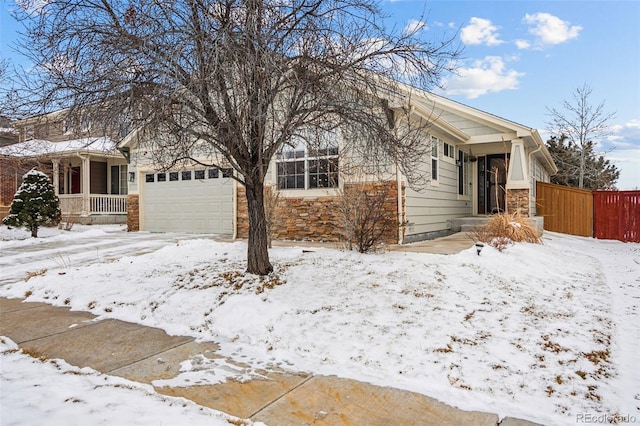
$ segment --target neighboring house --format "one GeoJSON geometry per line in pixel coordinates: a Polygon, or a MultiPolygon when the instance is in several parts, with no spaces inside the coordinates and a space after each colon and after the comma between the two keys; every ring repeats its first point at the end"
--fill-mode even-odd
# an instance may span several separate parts
{"type": "Polygon", "coordinates": [[[3,170],[0,176],[0,213],[6,214],[17,189],[21,185],[23,173],[35,167],[49,175],[59,200],[64,221],[73,221],[86,224],[126,223],[126,204],[128,172],[127,162],[115,148],[117,141],[101,126],[91,123],[87,115],[76,121],[64,110],[14,122],[13,126],[17,129],[19,137],[18,142],[0,148],[0,162],[3,170]]]}
{"type": "MultiPolygon", "coordinates": [[[[425,137],[433,142],[432,154],[422,162],[427,179],[419,190],[409,187],[407,179],[399,172],[385,180],[367,184],[385,188],[390,198],[385,204],[386,217],[397,226],[383,238],[388,243],[405,243],[450,234],[454,219],[519,209],[526,216],[536,216],[536,181],[548,182],[557,169],[537,130],[516,123],[430,93],[415,92],[406,99],[405,107],[411,110],[414,117],[428,120],[433,123],[425,137]]],[[[174,231],[219,233],[246,238],[248,230],[248,219],[244,188],[231,178],[231,171],[197,166],[158,171],[148,157],[136,132],[131,132],[117,147],[128,157],[130,177],[128,191],[128,227],[130,231],[142,230],[156,232],[174,231]]],[[[276,239],[339,241],[342,232],[339,211],[341,189],[358,183],[342,175],[337,154],[341,137],[336,131],[334,143],[321,153],[313,156],[302,146],[294,149],[286,148],[273,161],[267,175],[267,184],[278,190],[280,199],[277,212],[276,239]]]]}

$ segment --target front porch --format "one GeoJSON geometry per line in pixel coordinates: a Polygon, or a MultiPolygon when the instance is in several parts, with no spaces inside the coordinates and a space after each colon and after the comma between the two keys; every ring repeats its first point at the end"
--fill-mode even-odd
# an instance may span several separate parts
{"type": "Polygon", "coordinates": [[[70,157],[52,158],[52,183],[59,198],[63,222],[71,222],[83,224],[126,224],[127,206],[127,165],[121,159],[102,155],[77,155],[70,157]]]}
{"type": "Polygon", "coordinates": [[[122,224],[126,223],[126,203],[127,195],[113,195],[91,194],[86,195],[82,194],[58,194],[62,216],[64,222],[75,222],[83,224],[122,224]]]}

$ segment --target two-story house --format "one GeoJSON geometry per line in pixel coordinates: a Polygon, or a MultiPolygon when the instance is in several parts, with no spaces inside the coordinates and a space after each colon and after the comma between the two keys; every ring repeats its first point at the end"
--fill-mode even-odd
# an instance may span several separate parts
{"type": "Polygon", "coordinates": [[[129,130],[121,126],[105,126],[100,123],[92,123],[89,115],[71,115],[66,109],[48,114],[17,121],[13,123],[19,137],[18,142],[0,148],[0,159],[3,171],[0,177],[0,213],[6,214],[24,173],[34,167],[48,174],[59,197],[63,220],[87,224],[126,223],[126,201],[128,186],[128,166],[126,161],[116,149],[117,137],[129,130]]]}

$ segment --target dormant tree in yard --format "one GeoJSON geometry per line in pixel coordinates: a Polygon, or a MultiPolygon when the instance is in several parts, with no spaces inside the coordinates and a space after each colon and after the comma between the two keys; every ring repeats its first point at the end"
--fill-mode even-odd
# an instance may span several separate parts
{"type": "Polygon", "coordinates": [[[589,154],[589,150],[593,148],[593,143],[601,140],[610,135],[610,121],[616,114],[605,112],[605,103],[602,102],[595,106],[590,103],[592,88],[585,84],[576,89],[573,95],[573,103],[566,100],[562,102],[561,109],[547,108],[551,119],[548,124],[549,130],[561,139],[566,138],[570,147],[576,149],[579,155],[578,168],[578,188],[584,188],[585,176],[587,172],[589,154]]]}
{"type": "MultiPolygon", "coordinates": [[[[37,66],[28,81],[45,108],[70,107],[78,112],[89,105],[100,122],[113,123],[123,112],[139,131],[147,150],[161,168],[195,163],[234,169],[234,176],[246,189],[249,216],[248,273],[266,274],[273,270],[268,255],[263,192],[265,176],[271,159],[286,145],[292,146],[315,128],[323,131],[344,130],[340,150],[360,153],[369,164],[397,164],[411,180],[430,147],[420,132],[425,123],[397,126],[402,114],[409,114],[398,91],[398,80],[424,90],[436,85],[442,73],[451,69],[459,52],[450,39],[432,42],[422,39],[421,29],[386,31],[379,6],[372,0],[227,0],[215,1],[193,0],[127,2],[123,0],[71,1],[45,1],[39,10],[25,14],[26,31],[23,47],[37,66]]],[[[306,138],[307,149],[313,149],[314,138],[306,138]]]]}

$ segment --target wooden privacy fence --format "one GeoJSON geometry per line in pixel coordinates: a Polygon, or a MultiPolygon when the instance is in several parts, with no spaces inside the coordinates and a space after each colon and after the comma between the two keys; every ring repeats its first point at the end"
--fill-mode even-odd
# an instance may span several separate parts
{"type": "Polygon", "coordinates": [[[541,182],[537,182],[536,191],[537,214],[544,217],[544,229],[551,231],[581,236],[593,236],[600,239],[614,239],[626,242],[640,242],[640,191],[592,191],[541,182]]]}
{"type": "Polygon", "coordinates": [[[541,182],[537,182],[536,187],[536,200],[537,216],[544,216],[544,229],[546,230],[580,236],[592,236],[593,216],[593,196],[591,191],[541,182]]]}
{"type": "Polygon", "coordinates": [[[594,213],[594,230],[593,237],[601,239],[614,239],[626,242],[640,242],[640,191],[593,191],[594,213]]]}

